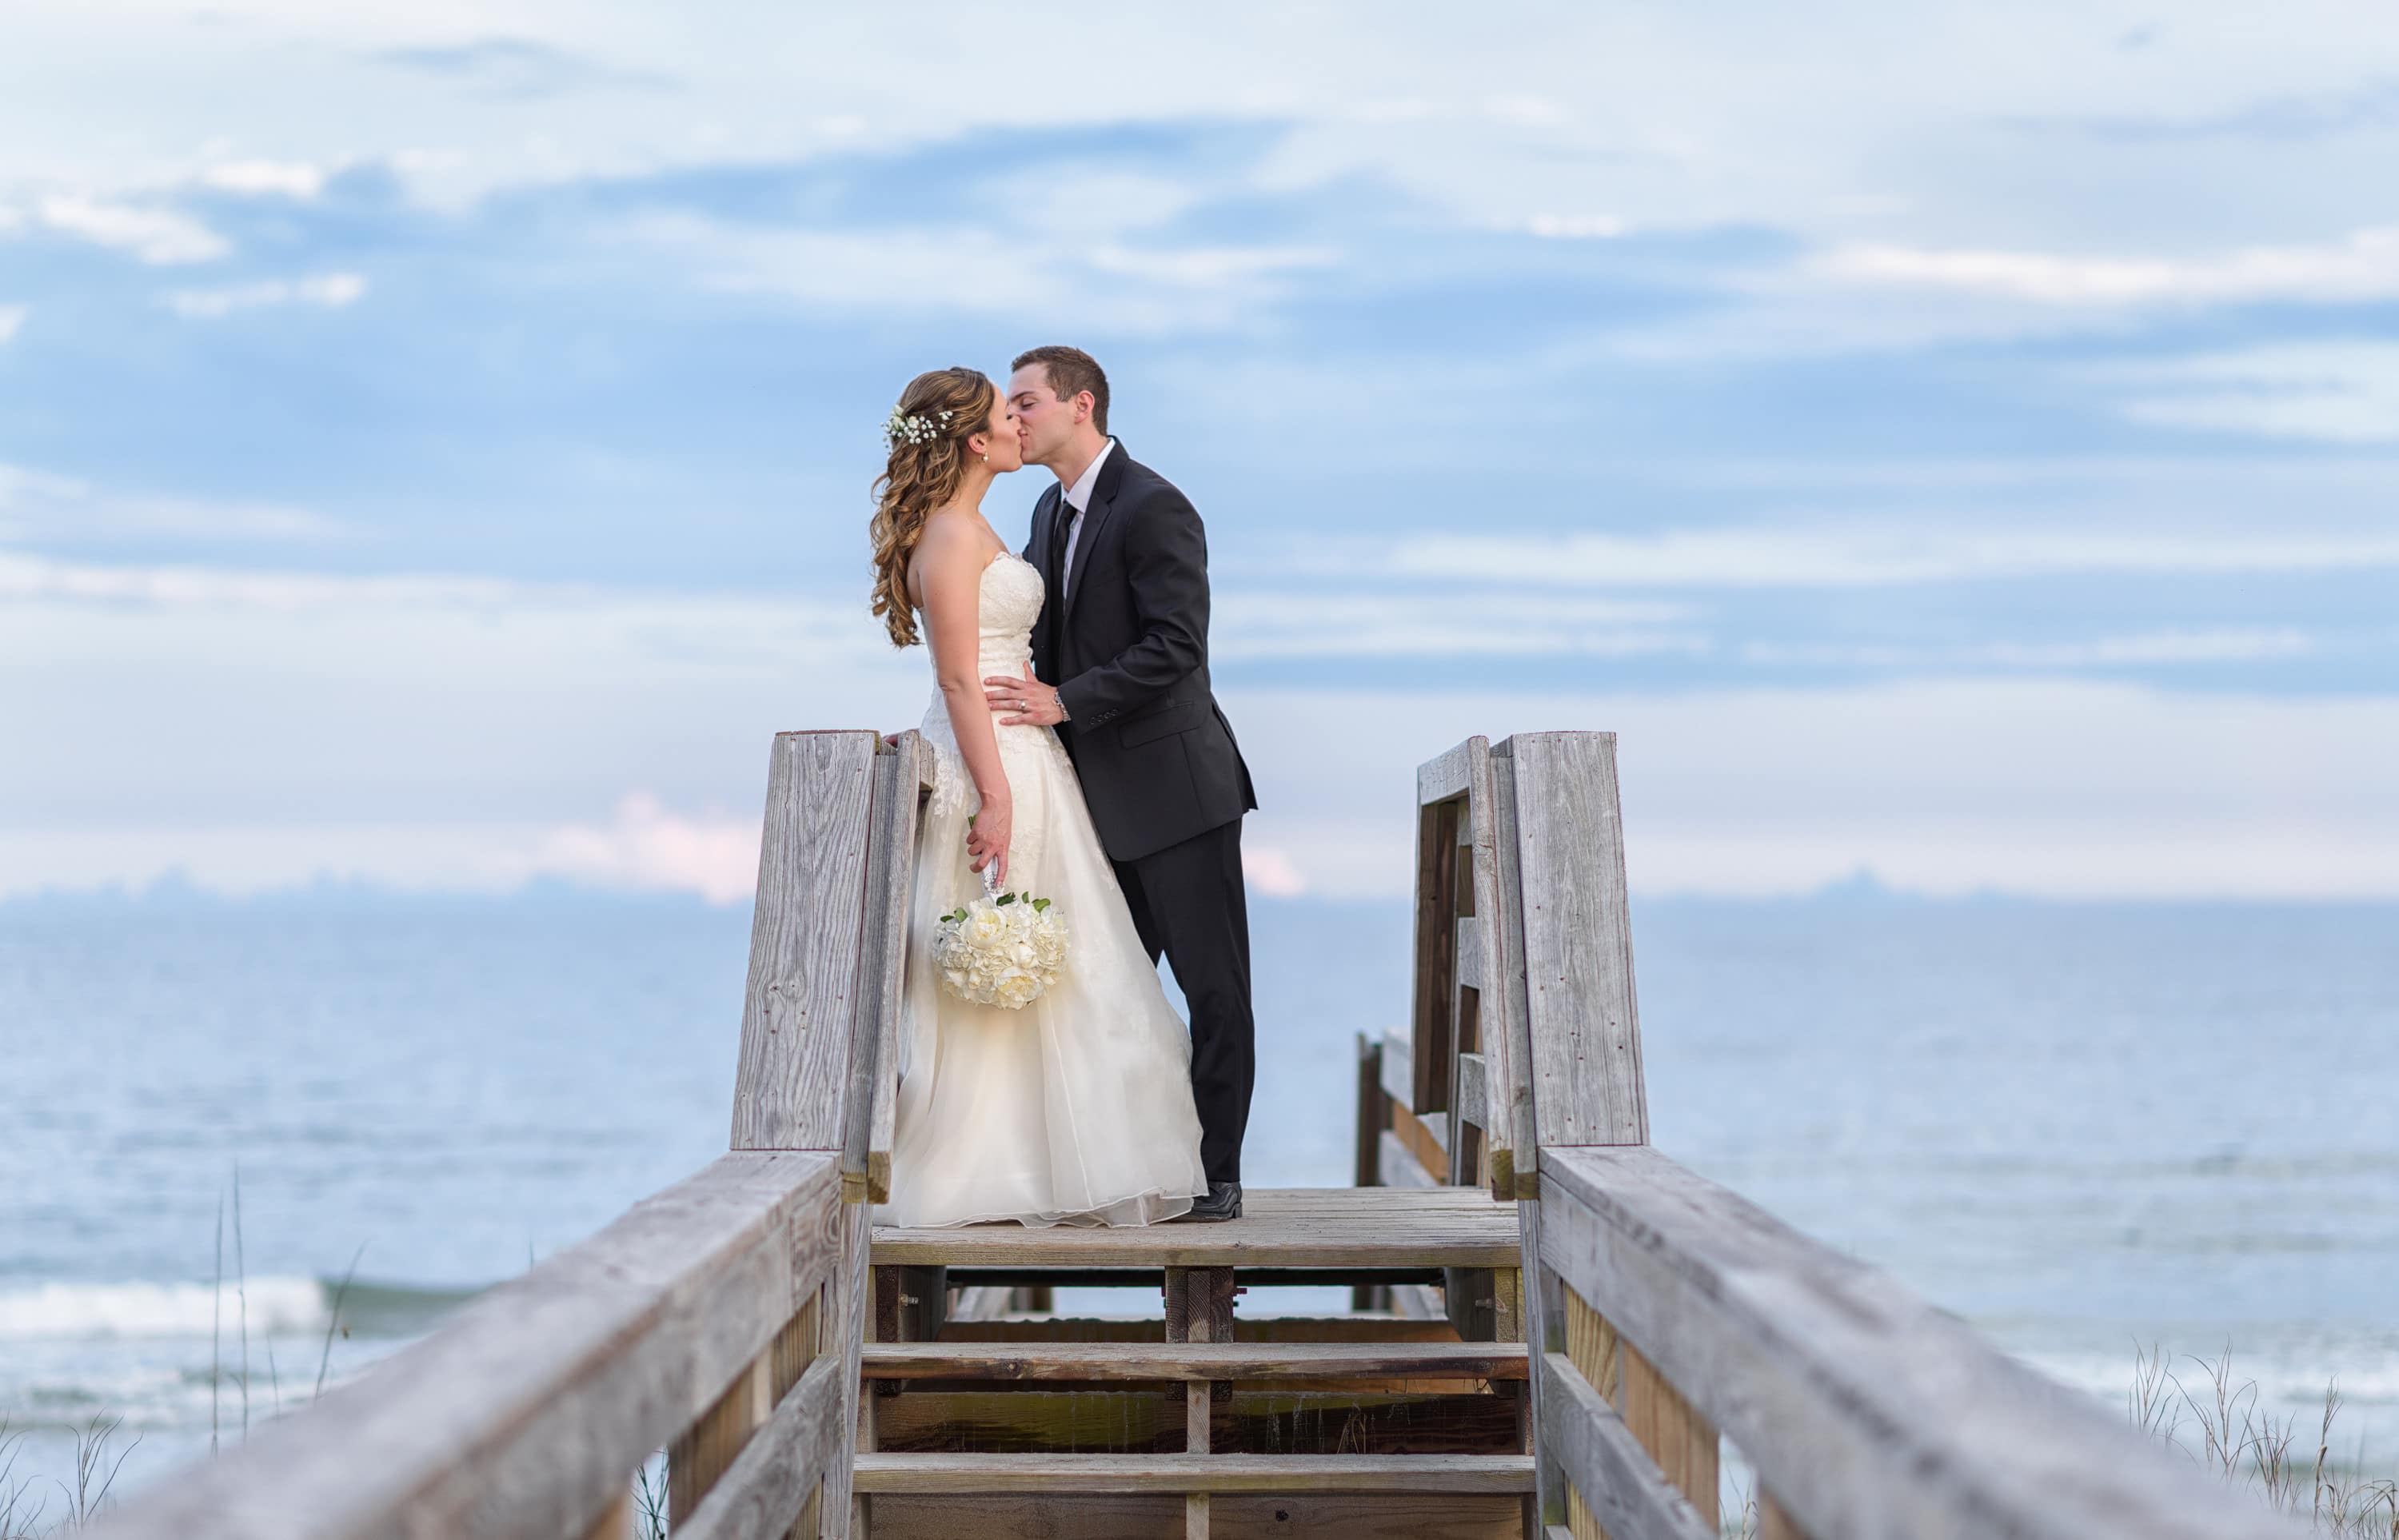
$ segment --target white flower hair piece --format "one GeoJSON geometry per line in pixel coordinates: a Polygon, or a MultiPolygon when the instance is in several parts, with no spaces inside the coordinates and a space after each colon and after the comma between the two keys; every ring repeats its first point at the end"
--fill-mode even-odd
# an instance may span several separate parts
{"type": "Polygon", "coordinates": [[[883,435],[888,450],[903,440],[913,445],[930,441],[939,438],[954,414],[949,410],[931,414],[910,414],[895,405],[883,426],[883,435]]]}

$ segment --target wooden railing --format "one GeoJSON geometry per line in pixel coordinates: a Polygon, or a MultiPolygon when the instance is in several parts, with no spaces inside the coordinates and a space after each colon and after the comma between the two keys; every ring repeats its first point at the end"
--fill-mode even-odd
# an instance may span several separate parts
{"type": "Polygon", "coordinates": [[[889,741],[858,732],[779,735],[774,745],[729,1154],[589,1238],[472,1301],[438,1330],[296,1412],[264,1425],[237,1451],[155,1486],[87,1532],[102,1540],[377,1540],[391,1536],[631,1538],[633,1473],[664,1448],[676,1540],[766,1540],[850,1533],[852,1452],[870,1278],[865,1200],[888,1187],[895,1040],[908,883],[930,758],[913,732],[889,741]]]}
{"type": "Polygon", "coordinates": [[[1756,1472],[1760,1533],[1770,1540],[1918,1540],[1924,1536],[2258,1537],[2297,1533],[2253,1501],[2177,1461],[2123,1419],[2010,1358],[1882,1272],[1830,1250],[1649,1147],[1612,734],[1543,734],[1464,743],[1420,769],[1413,1034],[1362,1046],[1360,1182],[1475,1183],[1519,1206],[1539,1494],[1526,1529],[1560,1540],[1715,1540],[1722,1441],[1728,1440],[1756,1472]]]}

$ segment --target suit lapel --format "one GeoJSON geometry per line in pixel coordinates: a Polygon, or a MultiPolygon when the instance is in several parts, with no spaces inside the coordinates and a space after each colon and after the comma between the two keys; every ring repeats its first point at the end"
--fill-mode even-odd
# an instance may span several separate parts
{"type": "MultiPolygon", "coordinates": [[[[1082,595],[1085,574],[1100,535],[1112,513],[1116,494],[1122,482],[1127,452],[1119,440],[1110,450],[1095,481],[1091,500],[1082,516],[1082,528],[1074,547],[1072,571],[1066,582],[1066,613],[1070,615],[1082,595]]],[[[1063,492],[1060,498],[1061,508],[1064,507],[1063,492]]]]}

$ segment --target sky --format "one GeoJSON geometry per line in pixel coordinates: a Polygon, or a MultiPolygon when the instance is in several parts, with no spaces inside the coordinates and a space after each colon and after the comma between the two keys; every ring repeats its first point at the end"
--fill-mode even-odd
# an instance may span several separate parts
{"type": "MultiPolygon", "coordinates": [[[[1052,9],[623,3],[13,0],[0,19],[0,895],[180,880],[235,894],[335,878],[424,889],[505,890],[536,879],[746,897],[773,731],[914,724],[928,680],[868,615],[865,524],[883,416],[912,373],[1066,340],[1102,358],[1126,447],[1191,493],[1210,531],[1214,678],[1260,787],[1247,853],[1261,891],[1351,897],[1407,890],[1413,766],[1470,734],[1573,727],[1619,732],[1631,881],[1646,893],[1802,893],[1864,871],[1894,888],[2064,898],[2399,897],[2399,15],[2383,4],[1651,6],[1341,4],[1052,9]]],[[[998,484],[986,510],[1013,540],[1048,478],[1033,469],[998,484]]]]}

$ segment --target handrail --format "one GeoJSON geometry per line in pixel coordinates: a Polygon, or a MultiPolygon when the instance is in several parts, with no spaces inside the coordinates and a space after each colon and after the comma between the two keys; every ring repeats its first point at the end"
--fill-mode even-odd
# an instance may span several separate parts
{"type": "MultiPolygon", "coordinates": [[[[239,1449],[139,1495],[84,1533],[101,1540],[331,1540],[433,1533],[462,1537],[590,1533],[625,1501],[632,1470],[702,1417],[746,1366],[766,1357],[826,1283],[842,1246],[838,1175],[831,1154],[734,1153],[639,1204],[600,1233],[468,1303],[449,1323],[300,1411],[261,1425],[239,1449]]],[[[815,1449],[798,1461],[782,1521],[787,1530],[833,1451],[815,1449]]]]}
{"type": "Polygon", "coordinates": [[[2176,1462],[2132,1424],[2002,1353],[1882,1271],[1832,1250],[1646,1146],[1544,1150],[1541,1262],[1581,1299],[1606,1303],[1606,1317],[1704,1416],[1742,1449],[1781,1503],[1810,1533],[1861,1537],[2040,1535],[2100,1540],[2147,1533],[2211,1540],[2288,1535],[2279,1520],[2176,1462]]]}
{"type": "Polygon", "coordinates": [[[1705,1540],[1715,1533],[1719,1428],[1756,1468],[1764,1533],[1778,1539],[2054,1536],[2074,1540],[2153,1534],[2250,1540],[2297,1533],[2272,1513],[2207,1479],[2094,1402],[2016,1362],[1880,1271],[1829,1250],[1649,1148],[1612,734],[1549,733],[1462,743],[1419,768],[1416,1033],[1362,1047],[1360,1180],[1426,1181],[1422,1135],[1444,1127],[1455,1182],[1478,1180],[1460,1155],[1480,1127],[1493,1196],[1517,1199],[1526,1286],[1531,1436],[1538,1465],[1540,1526],[1553,1538],[1585,1509],[1612,1540],[1705,1540]],[[1376,1159],[1363,1140],[1381,1128],[1376,1159]]]}

